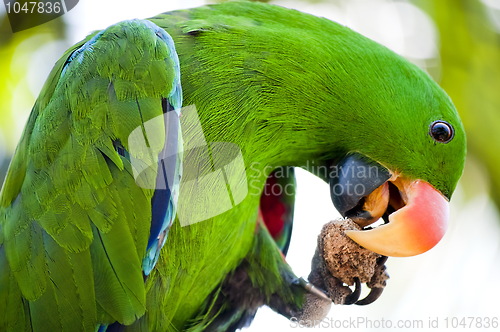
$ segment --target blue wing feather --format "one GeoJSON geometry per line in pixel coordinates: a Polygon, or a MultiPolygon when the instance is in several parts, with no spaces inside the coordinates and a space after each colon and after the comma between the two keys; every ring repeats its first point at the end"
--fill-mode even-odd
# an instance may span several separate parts
{"type": "MultiPolygon", "coordinates": [[[[148,276],[154,268],[158,260],[160,252],[166,241],[169,230],[176,216],[176,208],[179,190],[180,179],[182,171],[182,140],[180,124],[180,109],[182,105],[182,91],[180,83],[180,68],[173,40],[163,29],[148,21],[141,21],[155,31],[156,35],[165,42],[170,51],[174,65],[174,89],[169,97],[162,99],[162,104],[165,129],[165,140],[163,148],[158,157],[158,170],[155,191],[151,201],[152,217],[146,253],[142,262],[143,276],[148,276]]],[[[96,328],[98,332],[111,331],[121,331],[123,326],[117,322],[108,326],[102,325],[96,328]]],[[[130,156],[120,143],[116,141],[115,148],[121,155],[130,160],[130,156]]]]}
{"type": "MultiPolygon", "coordinates": [[[[152,217],[150,231],[150,236],[148,241],[147,252],[143,260],[143,273],[148,276],[158,260],[161,249],[165,243],[170,228],[175,217],[175,208],[177,204],[177,200],[181,171],[181,152],[182,140],[180,134],[180,126],[178,110],[173,105],[182,105],[181,94],[174,93],[172,102],[166,99],[162,100],[162,105],[164,112],[165,128],[166,132],[164,146],[158,157],[158,173],[156,183],[156,188],[152,200],[152,217]]],[[[180,88],[175,91],[181,91],[180,88]]]]}

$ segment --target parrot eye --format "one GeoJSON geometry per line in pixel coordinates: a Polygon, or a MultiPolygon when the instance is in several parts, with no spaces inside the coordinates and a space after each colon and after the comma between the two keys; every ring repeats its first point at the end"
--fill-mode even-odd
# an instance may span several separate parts
{"type": "Polygon", "coordinates": [[[434,121],[430,126],[429,133],[433,138],[435,141],[443,143],[447,143],[453,139],[454,135],[454,131],[452,126],[448,123],[444,121],[440,120],[436,121],[434,121]]]}

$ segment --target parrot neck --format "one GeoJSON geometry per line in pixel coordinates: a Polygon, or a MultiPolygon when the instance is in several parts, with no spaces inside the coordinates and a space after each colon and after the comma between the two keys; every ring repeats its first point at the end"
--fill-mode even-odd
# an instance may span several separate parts
{"type": "Polygon", "coordinates": [[[306,117],[313,112],[304,112],[308,105],[292,104],[289,99],[288,107],[281,106],[280,112],[278,105],[261,105],[261,109],[257,111],[245,104],[238,114],[222,112],[217,112],[212,108],[204,109],[196,105],[183,108],[181,119],[183,131],[184,151],[192,151],[203,145],[209,146],[214,160],[220,158],[224,165],[241,158],[246,166],[247,177],[254,180],[257,187],[261,188],[272,171],[279,166],[287,166],[302,167],[321,177],[322,170],[326,168],[326,161],[332,159],[331,155],[325,155],[325,151],[331,150],[325,145],[333,139],[322,138],[320,125],[312,123],[312,119],[306,117]],[[293,125],[300,122],[301,126],[293,125]],[[296,120],[291,123],[290,118],[296,120]]]}

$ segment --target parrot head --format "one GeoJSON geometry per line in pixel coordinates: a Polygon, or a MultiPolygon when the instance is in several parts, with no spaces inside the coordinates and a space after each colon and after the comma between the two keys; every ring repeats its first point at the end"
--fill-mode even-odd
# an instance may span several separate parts
{"type": "Polygon", "coordinates": [[[435,246],[443,236],[446,230],[449,216],[448,202],[463,171],[466,151],[465,132],[456,109],[444,91],[425,73],[406,61],[392,57],[391,61],[384,61],[383,57],[372,63],[372,67],[382,79],[369,80],[370,89],[351,93],[352,100],[346,105],[365,108],[360,112],[344,112],[349,119],[331,119],[350,124],[344,128],[341,157],[330,161],[328,179],[333,203],[343,216],[353,219],[363,230],[345,233],[353,240],[365,248],[386,256],[411,256],[420,254],[435,246]],[[378,227],[369,226],[381,218],[386,222],[378,227]]]}

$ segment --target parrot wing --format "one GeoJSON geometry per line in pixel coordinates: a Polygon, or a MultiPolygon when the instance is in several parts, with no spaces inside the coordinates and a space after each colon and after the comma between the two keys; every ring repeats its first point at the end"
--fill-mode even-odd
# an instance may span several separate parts
{"type": "Polygon", "coordinates": [[[92,35],[72,48],[57,62],[32,111],[22,138],[14,156],[0,196],[0,331],[94,331],[101,324],[122,323],[128,325],[144,314],[146,301],[144,279],[153,268],[174,216],[181,167],[179,113],[182,102],[179,65],[172,39],[164,30],[148,21],[134,20],[119,23],[92,35]]]}

